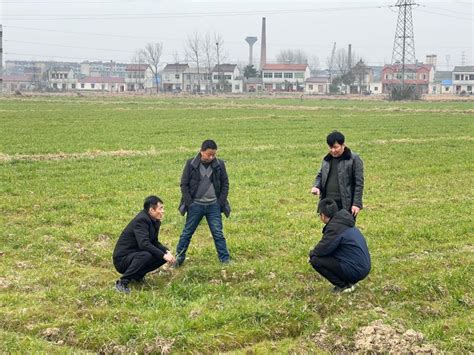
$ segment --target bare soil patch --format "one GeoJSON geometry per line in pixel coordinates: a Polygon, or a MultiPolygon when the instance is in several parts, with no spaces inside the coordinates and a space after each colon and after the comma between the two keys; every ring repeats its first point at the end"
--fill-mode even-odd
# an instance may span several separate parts
{"type": "Polygon", "coordinates": [[[435,354],[440,352],[433,345],[427,344],[424,340],[424,335],[411,329],[405,330],[400,326],[393,326],[384,324],[382,320],[376,320],[369,325],[358,330],[355,336],[354,342],[355,350],[359,352],[394,353],[435,354]]]}

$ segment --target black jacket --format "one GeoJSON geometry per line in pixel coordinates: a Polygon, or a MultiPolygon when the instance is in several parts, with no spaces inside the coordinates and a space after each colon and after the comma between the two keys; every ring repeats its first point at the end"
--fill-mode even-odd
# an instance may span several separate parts
{"type": "Polygon", "coordinates": [[[115,259],[123,257],[135,252],[146,251],[157,257],[162,258],[168,249],[158,241],[158,236],[161,223],[160,221],[154,221],[146,211],[142,210],[126,227],[123,231],[118,240],[113,253],[113,258],[115,259]]]}
{"type": "MultiPolygon", "coordinates": [[[[181,187],[182,196],[179,208],[180,213],[184,215],[191,204],[192,204],[198,189],[201,177],[199,169],[200,161],[200,153],[194,158],[188,160],[185,165],[181,179],[180,187],[181,187]]],[[[224,161],[216,158],[211,163],[211,167],[213,171],[212,176],[212,183],[214,187],[217,199],[217,203],[221,206],[221,211],[228,217],[229,217],[231,209],[227,199],[229,190],[229,181],[224,161]]]]}
{"type": "Polygon", "coordinates": [[[347,279],[356,282],[366,277],[370,271],[371,267],[371,260],[366,241],[359,229],[355,227],[354,219],[348,211],[344,210],[340,210],[336,214],[326,225],[323,229],[323,237],[310,253],[310,257],[319,257],[330,256],[339,260],[343,272],[347,279]]]}
{"type": "MultiPolygon", "coordinates": [[[[338,165],[338,178],[342,205],[344,209],[350,211],[353,205],[363,209],[362,199],[364,184],[364,178],[363,163],[360,157],[354,153],[346,146],[341,158],[341,160],[338,165]]],[[[321,193],[320,195],[321,199],[326,198],[326,190],[325,190],[330,167],[330,161],[334,158],[329,154],[327,154],[322,161],[321,167],[315,179],[314,186],[320,189],[321,193]]]]}

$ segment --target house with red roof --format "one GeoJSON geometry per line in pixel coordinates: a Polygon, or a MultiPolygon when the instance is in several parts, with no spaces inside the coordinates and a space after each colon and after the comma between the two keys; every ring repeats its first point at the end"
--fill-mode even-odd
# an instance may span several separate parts
{"type": "Polygon", "coordinates": [[[404,85],[416,86],[421,93],[429,93],[429,84],[434,82],[435,67],[431,64],[413,64],[405,65],[404,69],[400,63],[385,65],[382,70],[382,93],[389,93],[391,89],[394,85],[401,85],[403,73],[404,71],[404,85]]]}
{"type": "Polygon", "coordinates": [[[33,90],[35,87],[35,83],[34,76],[29,74],[24,74],[20,75],[3,75],[3,87],[5,91],[28,90],[33,90]]]}

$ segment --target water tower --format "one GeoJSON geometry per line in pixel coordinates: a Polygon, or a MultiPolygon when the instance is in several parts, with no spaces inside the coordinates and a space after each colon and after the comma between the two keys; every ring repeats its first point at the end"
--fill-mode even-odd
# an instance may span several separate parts
{"type": "Polygon", "coordinates": [[[257,37],[246,37],[245,39],[246,41],[249,45],[249,65],[252,65],[253,63],[253,46],[256,41],[257,41],[257,37]]]}

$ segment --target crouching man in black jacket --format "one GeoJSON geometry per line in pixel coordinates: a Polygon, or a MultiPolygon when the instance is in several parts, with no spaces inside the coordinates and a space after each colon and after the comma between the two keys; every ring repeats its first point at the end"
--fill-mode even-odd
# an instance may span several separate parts
{"type": "Polygon", "coordinates": [[[339,210],[336,202],[328,197],[320,201],[318,205],[318,212],[322,221],[325,225],[322,238],[309,255],[309,261],[315,270],[334,285],[333,292],[352,292],[356,283],[364,278],[369,274],[371,267],[371,261],[366,241],[360,231],[356,228],[353,216],[345,209],[339,210]]]}
{"type": "Polygon", "coordinates": [[[175,257],[170,253],[169,249],[158,241],[158,236],[161,223],[164,213],[163,201],[158,196],[148,196],[144,202],[144,208],[127,226],[123,231],[118,240],[113,253],[113,262],[116,269],[123,276],[115,282],[117,291],[126,293],[130,292],[128,285],[131,280],[142,281],[147,273],[152,271],[158,268],[167,262],[171,264],[175,264],[175,257]]]}

